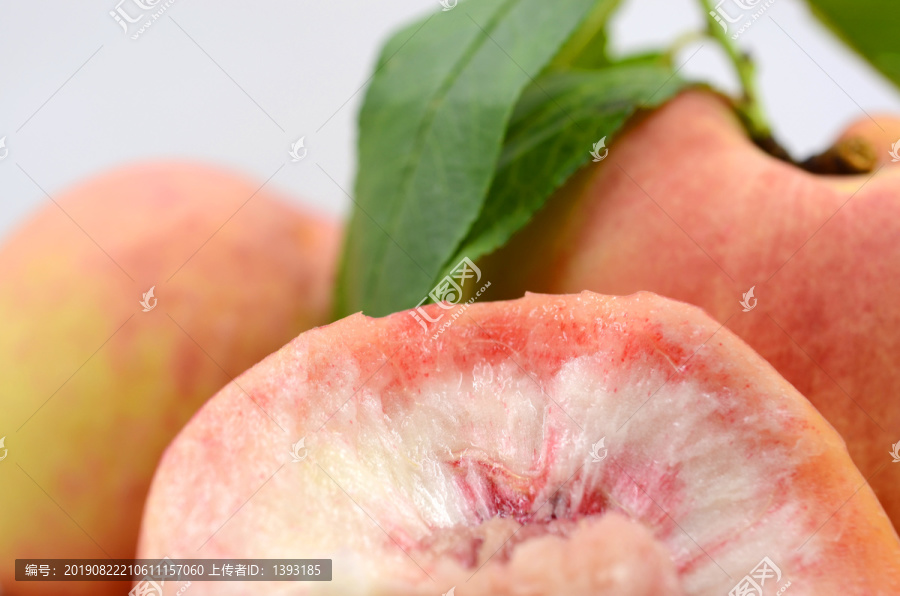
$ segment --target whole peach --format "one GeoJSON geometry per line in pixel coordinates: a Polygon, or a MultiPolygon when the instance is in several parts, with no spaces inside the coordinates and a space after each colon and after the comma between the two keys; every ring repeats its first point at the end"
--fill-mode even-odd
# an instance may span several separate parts
{"type": "Polygon", "coordinates": [[[299,212],[257,184],[224,171],[189,163],[155,163],[126,167],[98,177],[54,198],[0,248],[0,362],[0,438],[5,438],[6,459],[0,462],[0,583],[5,594],[125,594],[131,582],[45,583],[14,582],[14,558],[126,558],[134,556],[143,503],[157,462],[165,446],[204,401],[236,375],[305,329],[328,322],[331,288],[340,232],[335,222],[299,212]]]}
{"type": "Polygon", "coordinates": [[[642,289],[698,305],[745,340],[820,410],[845,439],[852,456],[896,526],[900,526],[900,468],[888,453],[900,438],[900,333],[900,280],[900,169],[890,165],[887,129],[900,130],[892,119],[879,126],[856,124],[847,134],[877,141],[878,164],[874,173],[848,176],[815,175],[766,154],[750,141],[727,102],[708,91],[690,91],[631,125],[602,163],[591,166],[569,181],[508,245],[483,261],[483,273],[492,283],[492,298],[515,297],[526,291],[569,293],[584,290],[625,296],[642,289]]]}

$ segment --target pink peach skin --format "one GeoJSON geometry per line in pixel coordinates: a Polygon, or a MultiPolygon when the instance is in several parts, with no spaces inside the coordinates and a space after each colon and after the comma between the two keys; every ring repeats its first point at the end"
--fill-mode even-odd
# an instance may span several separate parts
{"type": "MultiPolygon", "coordinates": [[[[900,169],[881,164],[874,174],[851,176],[815,176],[767,155],[752,144],[726,102],[709,92],[693,91],[682,94],[661,109],[635,121],[611,147],[607,160],[587,168],[569,182],[511,243],[481,263],[494,299],[520,296],[526,291],[568,293],[586,290],[623,296],[642,289],[700,306],[750,344],[819,409],[844,438],[853,459],[875,491],[895,525],[900,525],[900,468],[888,453],[900,437],[900,301],[900,169]],[[740,303],[752,286],[754,292],[749,313],[740,303]]],[[[871,122],[850,127],[859,135],[873,139],[871,122]]],[[[888,146],[877,148],[887,156],[888,146]]]]}
{"type": "Polygon", "coordinates": [[[298,333],[328,320],[332,279],[340,232],[335,222],[298,211],[256,182],[202,165],[175,162],[134,165],[99,176],[55,197],[0,248],[0,361],[0,435],[9,454],[0,464],[0,583],[4,594],[126,594],[130,582],[46,583],[14,582],[14,558],[133,558],[143,504],[158,459],[165,446],[201,404],[236,375],[298,333]],[[145,313],[138,301],[154,285],[153,309],[145,313]]]}

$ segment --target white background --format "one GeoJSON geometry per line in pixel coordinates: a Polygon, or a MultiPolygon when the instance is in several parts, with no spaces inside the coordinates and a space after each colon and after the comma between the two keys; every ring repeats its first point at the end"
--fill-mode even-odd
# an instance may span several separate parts
{"type": "MultiPolygon", "coordinates": [[[[379,46],[390,32],[411,19],[440,8],[436,0],[303,0],[256,2],[229,0],[178,0],[137,40],[130,39],[109,14],[119,0],[4,0],[0,5],[0,135],[5,135],[9,156],[0,163],[0,238],[47,200],[41,188],[55,196],[72,184],[117,165],[142,159],[177,158],[199,160],[231,168],[262,181],[276,173],[269,186],[333,215],[348,213],[351,202],[317,165],[350,191],[355,169],[355,119],[379,46]],[[304,134],[308,157],[291,164],[286,151],[304,134]]],[[[758,61],[765,105],[781,141],[798,157],[823,148],[850,121],[887,111],[900,112],[900,95],[870,67],[842,47],[811,18],[804,4],[796,0],[779,0],[739,40],[758,61]]],[[[615,16],[612,45],[619,53],[661,46],[702,25],[702,14],[695,0],[630,0],[615,16]]],[[[734,90],[734,76],[713,43],[708,41],[685,65],[681,74],[710,78],[734,90]]],[[[680,54],[683,61],[700,45],[695,43],[680,54]]],[[[122,6],[133,15],[132,0],[122,6]]]]}

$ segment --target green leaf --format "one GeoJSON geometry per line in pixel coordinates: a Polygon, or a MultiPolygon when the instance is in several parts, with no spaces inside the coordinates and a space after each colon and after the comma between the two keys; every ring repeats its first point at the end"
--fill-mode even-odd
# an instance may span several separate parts
{"type": "Polygon", "coordinates": [[[826,25],[896,85],[900,87],[900,6],[898,0],[809,0],[813,11],[826,25]]]}
{"type": "Polygon", "coordinates": [[[689,84],[674,75],[672,68],[651,56],[641,61],[610,66],[600,71],[553,73],[541,77],[528,87],[517,106],[506,137],[498,168],[482,212],[456,253],[446,264],[450,268],[464,256],[474,260],[502,246],[516,231],[525,226],[553,193],[579,168],[592,161],[592,145],[605,137],[607,147],[628,118],[640,108],[651,108],[662,104],[689,84]]]}
{"type": "Polygon", "coordinates": [[[437,13],[395,35],[384,48],[360,113],[359,163],[354,200],[356,206],[348,228],[335,305],[339,316],[359,310],[377,316],[416,305],[426,294],[480,212],[491,181],[511,112],[526,85],[545,68],[564,44],[601,2],[613,6],[617,0],[569,0],[559,3],[542,0],[483,0],[461,3],[453,10],[437,13]]]}
{"type": "Polygon", "coordinates": [[[618,3],[602,2],[597,4],[591,14],[586,18],[561,49],[547,68],[556,70],[568,68],[597,68],[608,64],[606,30],[606,25],[612,11],[618,3]]]}

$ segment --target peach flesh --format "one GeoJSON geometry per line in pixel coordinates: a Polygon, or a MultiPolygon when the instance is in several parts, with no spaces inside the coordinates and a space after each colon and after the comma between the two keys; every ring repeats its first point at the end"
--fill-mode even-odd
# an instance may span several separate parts
{"type": "MultiPolygon", "coordinates": [[[[327,584],[253,584],[254,593],[436,595],[455,585],[455,594],[646,594],[674,581],[685,594],[725,594],[765,556],[776,562],[795,594],[895,594],[900,587],[900,541],[837,434],[802,396],[740,340],[697,308],[644,293],[625,298],[585,293],[569,296],[530,295],[517,301],[475,304],[435,341],[405,312],[376,320],[358,314],[303,334],[244,374],[210,401],[168,448],[155,477],[142,527],[140,554],[144,557],[318,557],[334,559],[334,581],[327,584]],[[247,405],[242,389],[250,393],[279,424],[247,405]],[[290,447],[303,437],[303,460],[294,463],[290,447]],[[597,544],[596,554],[571,546],[597,544]]],[[[194,594],[238,594],[249,588],[236,583],[192,584],[194,594]]]]}

